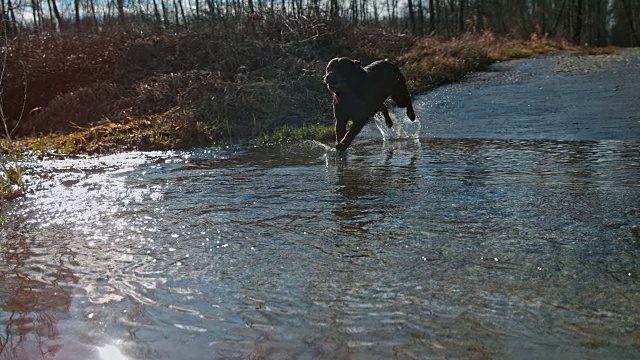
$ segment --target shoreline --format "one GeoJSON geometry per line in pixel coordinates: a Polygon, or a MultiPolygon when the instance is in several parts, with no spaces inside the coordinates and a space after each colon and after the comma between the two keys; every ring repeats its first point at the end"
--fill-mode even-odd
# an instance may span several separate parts
{"type": "MultiPolygon", "coordinates": [[[[377,30],[354,30],[336,34],[329,30],[310,41],[285,45],[260,43],[253,44],[246,51],[269,51],[275,53],[263,58],[248,58],[230,54],[228,59],[208,65],[198,65],[196,61],[205,42],[198,40],[187,43],[186,35],[156,34],[154,54],[161,55],[164,47],[172,49],[178,44],[186,48],[178,55],[171,55],[168,66],[159,59],[147,69],[140,69],[140,59],[127,59],[124,64],[101,64],[108,70],[115,66],[118,70],[111,75],[99,75],[108,78],[88,85],[82,85],[93,78],[92,70],[83,63],[65,64],[76,66],[77,82],[66,85],[71,91],[60,92],[44,105],[29,111],[28,117],[20,121],[16,140],[1,140],[0,147],[3,152],[33,152],[44,158],[49,154],[100,154],[131,150],[164,150],[243,143],[249,139],[261,142],[301,139],[328,139],[333,122],[330,97],[321,79],[327,60],[339,54],[361,59],[365,64],[381,58],[393,58],[402,68],[413,96],[423,94],[438,86],[460,80],[469,73],[481,69],[494,62],[542,55],[568,47],[565,42],[547,39],[515,40],[497,37],[490,33],[469,33],[453,39],[388,34],[377,30]],[[379,48],[370,45],[375,38],[384,40],[379,48]],[[295,53],[315,54],[306,59],[295,53]],[[224,71],[211,71],[216,67],[225,67],[224,71]]],[[[119,51],[124,58],[139,57],[147,53],[150,39],[147,33],[127,41],[119,51]]],[[[78,48],[79,55],[105,45],[103,37],[71,38],[60,37],[60,46],[88,42],[87,49],[78,48]]],[[[54,48],[40,49],[36,47],[28,55],[26,68],[41,69],[39,55],[55,57],[54,48]]],[[[53,69],[46,70],[35,79],[40,81],[57,74],[53,69]]],[[[58,60],[65,62],[72,54],[58,60]]],[[[252,38],[243,34],[245,42],[252,38]]]]}
{"type": "MultiPolygon", "coordinates": [[[[0,140],[0,147],[4,154],[32,154],[40,158],[63,158],[82,154],[89,155],[115,153],[125,151],[138,151],[171,150],[239,144],[285,142],[305,139],[323,141],[331,141],[333,137],[333,118],[330,112],[330,97],[321,81],[321,73],[312,75],[319,81],[316,85],[321,87],[323,95],[318,96],[318,102],[324,102],[324,115],[322,120],[310,121],[288,120],[275,127],[258,131],[249,136],[244,136],[233,139],[230,128],[226,129],[230,139],[212,140],[211,129],[205,127],[202,123],[188,119],[190,110],[177,106],[164,113],[133,119],[123,123],[104,119],[94,126],[78,127],[74,131],[64,134],[51,133],[38,136],[27,136],[0,140]]],[[[412,97],[424,96],[429,92],[443,85],[452,84],[468,78],[472,74],[482,74],[490,65],[512,60],[529,59],[537,57],[554,57],[559,56],[564,58],[564,71],[575,71],[582,65],[584,71],[592,71],[603,66],[601,60],[587,60],[624,52],[624,48],[559,49],[546,47],[542,50],[532,47],[534,51],[521,48],[523,43],[501,45],[501,50],[492,54],[488,54],[482,59],[475,59],[473,65],[465,64],[470,60],[464,59],[451,70],[446,71],[438,80],[428,70],[440,66],[430,61],[428,66],[416,60],[422,48],[427,46],[419,43],[400,58],[404,72],[412,89],[412,97]]],[[[460,39],[441,43],[446,51],[459,51],[468,44],[460,39]]],[[[423,38],[431,50],[434,39],[423,38]]]]}

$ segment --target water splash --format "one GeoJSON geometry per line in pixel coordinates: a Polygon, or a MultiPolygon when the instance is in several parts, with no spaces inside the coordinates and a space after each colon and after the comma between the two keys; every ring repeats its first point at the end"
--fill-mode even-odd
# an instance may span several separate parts
{"type": "Polygon", "coordinates": [[[394,111],[390,111],[390,116],[394,124],[391,128],[387,127],[383,116],[378,112],[374,117],[374,122],[385,140],[414,139],[418,139],[421,127],[421,124],[419,120],[412,121],[408,119],[404,113],[404,109],[396,109],[403,112],[398,114],[394,111]]]}

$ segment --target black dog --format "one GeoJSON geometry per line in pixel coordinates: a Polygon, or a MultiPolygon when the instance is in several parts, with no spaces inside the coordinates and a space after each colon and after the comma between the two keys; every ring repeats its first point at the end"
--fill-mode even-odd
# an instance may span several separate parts
{"type": "Polygon", "coordinates": [[[363,68],[360,61],[343,57],[332,59],[327,65],[324,80],[328,88],[333,94],[333,107],[336,124],[336,149],[340,151],[346,150],[365,124],[378,111],[382,111],[387,127],[392,127],[393,123],[384,104],[385,99],[391,97],[398,106],[407,109],[407,115],[411,121],[415,121],[415,116],[405,79],[398,66],[388,59],[374,62],[363,68]],[[350,119],[352,124],[347,132],[346,126],[350,119]]]}

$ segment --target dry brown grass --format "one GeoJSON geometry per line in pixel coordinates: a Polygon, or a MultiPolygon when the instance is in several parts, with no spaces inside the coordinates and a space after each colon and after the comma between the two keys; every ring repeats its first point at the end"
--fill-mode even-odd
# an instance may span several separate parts
{"type": "Polygon", "coordinates": [[[433,87],[446,83],[457,81],[470,72],[480,70],[490,63],[519,58],[525,58],[550,52],[565,47],[564,43],[543,38],[534,35],[528,40],[518,40],[499,38],[488,32],[482,33],[469,33],[455,39],[443,39],[432,36],[423,38],[416,41],[415,45],[399,58],[412,91],[421,92],[433,87]]]}
{"type": "Polygon", "coordinates": [[[42,157],[52,155],[94,154],[107,153],[126,150],[161,150],[175,148],[185,148],[209,141],[211,134],[196,122],[192,110],[176,108],[163,113],[139,119],[130,119],[123,123],[115,123],[105,120],[99,124],[94,126],[79,128],[74,132],[67,134],[52,133],[37,137],[28,137],[9,143],[5,141],[2,144],[3,152],[27,151],[42,157]]]}
{"type": "Polygon", "coordinates": [[[606,47],[582,47],[572,53],[573,56],[581,56],[602,55],[610,55],[617,54],[620,50],[619,48],[612,46],[608,46],[606,47]]]}
{"type": "Polygon", "coordinates": [[[225,139],[254,135],[256,131],[318,113],[308,108],[316,108],[318,94],[326,94],[321,83],[321,63],[325,62],[321,44],[334,44],[340,36],[323,24],[304,19],[278,19],[267,16],[240,23],[209,22],[198,27],[167,31],[145,29],[135,32],[113,31],[99,35],[80,35],[60,34],[53,36],[19,38],[10,47],[8,70],[3,84],[9,91],[4,92],[3,105],[11,129],[19,120],[18,135],[58,132],[67,133],[79,128],[95,126],[105,119],[115,123],[122,123],[164,113],[176,107],[189,108],[204,123],[215,129],[224,123],[225,139]]]}
{"type": "Polygon", "coordinates": [[[53,99],[60,95],[94,85],[96,83],[112,80],[117,60],[120,56],[120,47],[117,40],[109,37],[95,35],[58,34],[54,35],[17,37],[8,48],[1,49],[9,52],[7,59],[5,77],[2,82],[5,88],[3,99],[4,110],[10,125],[14,124],[32,109],[45,106],[53,99]]]}
{"type": "Polygon", "coordinates": [[[45,132],[62,132],[67,133],[75,130],[80,127],[90,126],[94,124],[103,117],[113,111],[114,105],[119,98],[115,84],[106,82],[100,82],[93,85],[82,87],[76,90],[59,94],[44,107],[31,111],[21,125],[21,129],[30,133],[45,132]]]}
{"type": "Polygon", "coordinates": [[[452,82],[495,61],[531,56],[558,48],[558,44],[537,36],[525,41],[496,38],[491,33],[471,34],[448,40],[432,37],[418,38],[371,28],[349,28],[302,18],[294,19],[262,15],[229,21],[223,19],[177,30],[139,29],[134,32],[111,30],[100,35],[66,34],[18,39],[12,45],[5,86],[4,106],[11,126],[20,118],[26,88],[25,114],[18,128],[22,135],[52,134],[28,141],[30,147],[43,148],[45,141],[64,152],[100,152],[126,148],[152,149],[207,145],[218,142],[232,142],[283,127],[307,124],[330,124],[332,120],[330,97],[321,79],[327,61],[340,55],[361,59],[364,63],[383,58],[395,59],[403,68],[413,93],[421,92],[443,83],[452,82]]]}
{"type": "Polygon", "coordinates": [[[427,37],[420,40],[404,55],[399,58],[410,88],[411,92],[421,91],[441,84],[455,81],[471,71],[478,69],[489,62],[489,57],[485,50],[469,37],[444,41],[435,37],[427,37]]]}

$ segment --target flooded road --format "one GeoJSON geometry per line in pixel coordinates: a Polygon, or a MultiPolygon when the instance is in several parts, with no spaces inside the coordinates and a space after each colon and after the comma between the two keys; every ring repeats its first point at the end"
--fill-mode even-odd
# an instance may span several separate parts
{"type": "Polygon", "coordinates": [[[443,87],[415,100],[421,127],[395,122],[418,138],[384,141],[373,123],[358,137],[346,156],[339,156],[320,143],[308,142],[257,147],[145,153],[135,152],[84,159],[52,160],[26,163],[31,193],[11,204],[0,240],[0,359],[391,359],[483,359],[624,359],[637,358],[640,346],[640,129],[638,81],[588,86],[580,96],[570,89],[571,82],[582,89],[604,73],[626,69],[619,78],[638,78],[640,62],[634,52],[611,60],[588,73],[557,70],[562,57],[500,64],[459,84],[443,87]],[[617,96],[607,108],[609,90],[617,96]],[[555,86],[572,93],[553,93],[555,86]]]}

